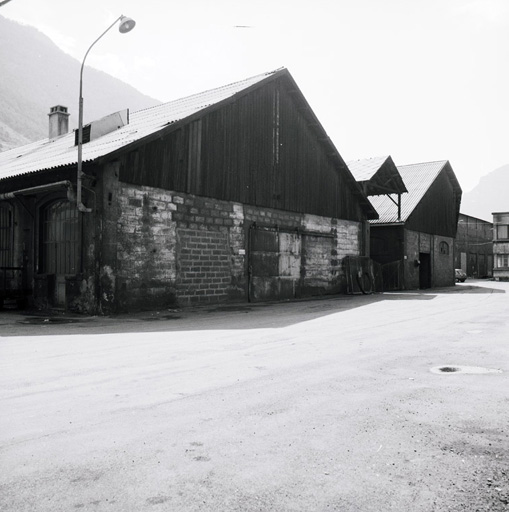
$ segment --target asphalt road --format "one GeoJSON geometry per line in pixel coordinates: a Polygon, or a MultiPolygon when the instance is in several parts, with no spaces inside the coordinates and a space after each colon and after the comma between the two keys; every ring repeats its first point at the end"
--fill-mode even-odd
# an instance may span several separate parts
{"type": "Polygon", "coordinates": [[[0,312],[0,510],[9,512],[110,511],[401,511],[509,511],[509,283],[470,281],[450,288],[420,292],[334,298],[278,304],[243,305],[154,312],[115,318],[85,318],[0,312]]]}

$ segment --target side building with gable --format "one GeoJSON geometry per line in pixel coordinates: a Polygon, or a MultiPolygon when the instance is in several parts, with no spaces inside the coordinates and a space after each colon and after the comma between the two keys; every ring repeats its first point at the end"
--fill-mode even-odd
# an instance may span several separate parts
{"type": "Polygon", "coordinates": [[[454,243],[458,222],[462,191],[449,161],[428,162],[395,167],[390,157],[384,157],[348,162],[349,168],[360,183],[368,182],[366,190],[379,218],[370,221],[370,256],[381,268],[383,279],[383,290],[424,289],[432,287],[451,286],[455,284],[455,274],[454,243]],[[393,185],[384,189],[374,187],[381,181],[383,169],[391,169],[391,179],[386,178],[382,183],[393,185]]]}
{"type": "Polygon", "coordinates": [[[55,106],[50,113],[50,138],[0,154],[0,302],[16,298],[40,308],[56,308],[85,313],[108,313],[200,303],[289,299],[308,295],[342,293],[346,286],[342,262],[346,256],[368,255],[369,221],[378,216],[286,68],[131,114],[125,110],[84,126],[83,180],[77,180],[77,134],[57,131],[67,123],[66,107],[55,106]]]}

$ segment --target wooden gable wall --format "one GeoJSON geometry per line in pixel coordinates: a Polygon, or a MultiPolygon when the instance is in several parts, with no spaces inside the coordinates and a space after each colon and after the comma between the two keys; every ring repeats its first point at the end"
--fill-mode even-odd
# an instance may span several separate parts
{"type": "Polygon", "coordinates": [[[120,179],[126,182],[260,206],[359,221],[366,217],[339,162],[330,157],[330,147],[319,140],[324,134],[305,113],[307,106],[300,99],[300,92],[291,90],[292,83],[283,77],[266,83],[233,101],[224,104],[219,108],[210,111],[165,135],[122,155],[120,179]]]}
{"type": "Polygon", "coordinates": [[[410,230],[450,237],[456,237],[457,224],[459,216],[459,206],[461,198],[461,191],[455,188],[450,178],[445,167],[437,177],[407,221],[405,227],[410,230]]]}

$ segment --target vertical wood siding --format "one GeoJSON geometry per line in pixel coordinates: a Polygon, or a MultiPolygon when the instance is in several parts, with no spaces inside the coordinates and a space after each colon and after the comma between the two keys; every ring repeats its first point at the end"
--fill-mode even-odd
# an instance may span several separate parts
{"type": "Polygon", "coordinates": [[[444,169],[442,170],[406,223],[405,227],[408,229],[425,233],[434,234],[450,237],[455,237],[456,233],[459,214],[459,202],[461,195],[455,191],[444,169]]]}
{"type": "Polygon", "coordinates": [[[319,139],[321,135],[304,114],[307,106],[299,103],[299,96],[289,92],[284,78],[266,84],[206,115],[158,139],[154,140],[123,156],[120,179],[128,183],[151,186],[225,200],[298,212],[305,212],[325,216],[360,221],[364,219],[364,214],[342,170],[327,154],[327,147],[319,139]]]}

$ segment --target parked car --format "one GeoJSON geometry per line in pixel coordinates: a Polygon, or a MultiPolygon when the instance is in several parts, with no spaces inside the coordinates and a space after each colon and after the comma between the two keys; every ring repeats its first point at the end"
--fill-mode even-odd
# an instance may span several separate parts
{"type": "Polygon", "coordinates": [[[465,281],[467,278],[467,276],[465,272],[461,269],[455,269],[455,281],[458,282],[465,282],[465,281]]]}

